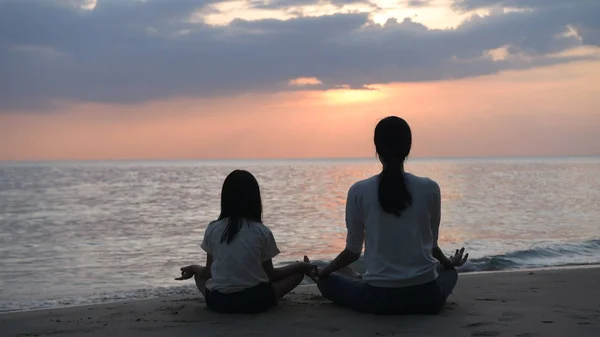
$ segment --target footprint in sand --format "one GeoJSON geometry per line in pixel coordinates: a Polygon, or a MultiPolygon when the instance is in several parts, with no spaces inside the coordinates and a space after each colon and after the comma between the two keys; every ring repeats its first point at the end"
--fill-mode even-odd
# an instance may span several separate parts
{"type": "Polygon", "coordinates": [[[463,325],[464,328],[476,328],[480,327],[489,326],[496,324],[493,322],[477,322],[475,323],[474,323],[463,325]]]}
{"type": "Polygon", "coordinates": [[[498,299],[492,298],[477,298],[474,300],[481,301],[498,301],[498,299]]]}
{"type": "Polygon", "coordinates": [[[329,326],[324,326],[326,327],[320,327],[320,330],[323,330],[332,333],[338,332],[342,330],[341,328],[329,326]]]}
{"type": "Polygon", "coordinates": [[[473,332],[471,333],[471,337],[475,337],[498,336],[500,335],[500,333],[496,331],[479,331],[477,332],[473,332]]]}
{"type": "Polygon", "coordinates": [[[478,330],[476,331],[471,331],[471,337],[477,337],[494,336],[498,336],[500,333],[497,331],[490,330],[478,329],[477,328],[487,327],[492,326],[497,324],[495,322],[481,321],[483,322],[478,322],[465,325],[463,325],[463,328],[466,328],[470,330],[478,330]]]}
{"type": "Polygon", "coordinates": [[[518,313],[508,312],[504,312],[498,320],[500,322],[510,322],[518,319],[522,317],[523,315],[518,313]]]}
{"type": "Polygon", "coordinates": [[[592,317],[584,316],[585,315],[570,314],[572,315],[568,315],[572,318],[576,320],[588,320],[592,317]]]}

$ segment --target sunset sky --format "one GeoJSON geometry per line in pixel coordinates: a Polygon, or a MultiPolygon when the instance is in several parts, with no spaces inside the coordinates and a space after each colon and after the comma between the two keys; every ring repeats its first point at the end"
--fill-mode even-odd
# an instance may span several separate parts
{"type": "Polygon", "coordinates": [[[414,157],[460,156],[599,155],[600,147],[600,0],[237,0],[0,0],[0,160],[244,158],[373,157],[372,131],[378,120],[390,114],[404,117],[414,129],[414,157]]]}

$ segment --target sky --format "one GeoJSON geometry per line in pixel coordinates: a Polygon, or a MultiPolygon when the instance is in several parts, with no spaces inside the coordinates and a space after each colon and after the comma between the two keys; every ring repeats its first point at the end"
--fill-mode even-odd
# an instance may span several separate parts
{"type": "Polygon", "coordinates": [[[0,0],[0,160],[158,159],[298,158],[373,157],[373,129],[380,118],[393,114],[407,119],[413,130],[413,157],[600,155],[600,143],[600,9],[600,1],[591,0],[183,0],[0,0]]]}

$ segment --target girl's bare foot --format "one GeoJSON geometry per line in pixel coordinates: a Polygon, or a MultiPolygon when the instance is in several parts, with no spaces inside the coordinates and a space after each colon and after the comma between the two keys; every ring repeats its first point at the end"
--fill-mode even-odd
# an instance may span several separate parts
{"type": "MultiPolygon", "coordinates": [[[[317,276],[318,278],[318,271],[315,266],[315,268],[313,271],[312,269],[310,273],[304,274],[308,277],[314,282],[317,283],[318,281],[317,276]]],[[[304,262],[309,264],[311,263],[309,258],[305,255],[303,260],[304,262]]]]}

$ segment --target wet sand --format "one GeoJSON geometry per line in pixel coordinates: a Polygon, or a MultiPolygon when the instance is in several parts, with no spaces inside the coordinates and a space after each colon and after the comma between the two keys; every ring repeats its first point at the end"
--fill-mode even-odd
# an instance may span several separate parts
{"type": "Polygon", "coordinates": [[[40,311],[23,312],[0,315],[0,337],[17,336],[125,336],[130,337],[145,336],[304,336],[431,336],[458,337],[462,336],[571,337],[600,337],[600,268],[581,269],[548,270],[471,274],[460,274],[458,285],[442,313],[437,316],[378,316],[361,314],[337,307],[321,297],[314,286],[303,286],[284,298],[278,307],[260,315],[223,315],[206,310],[202,297],[159,299],[40,311]]]}

